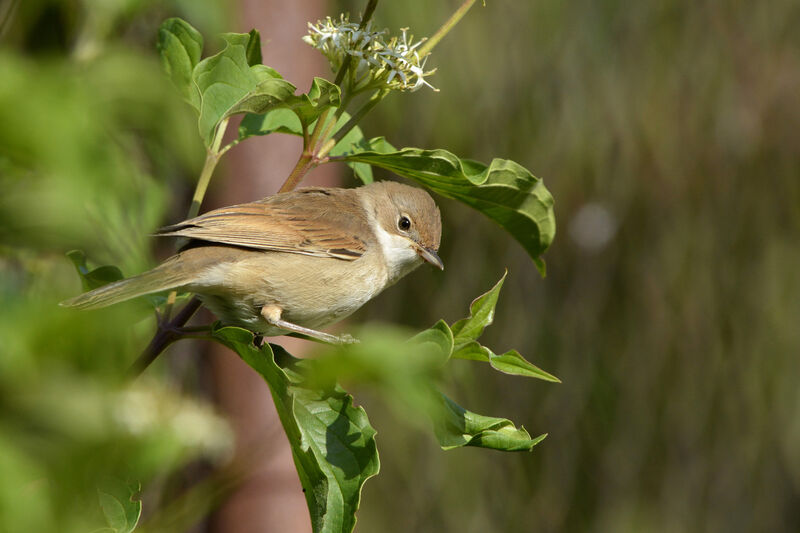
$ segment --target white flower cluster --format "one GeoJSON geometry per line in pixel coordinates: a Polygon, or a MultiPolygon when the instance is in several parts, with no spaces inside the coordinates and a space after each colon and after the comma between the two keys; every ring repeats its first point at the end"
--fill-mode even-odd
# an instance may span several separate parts
{"type": "Polygon", "coordinates": [[[339,71],[348,55],[351,59],[349,74],[351,91],[357,92],[373,88],[387,87],[396,90],[415,91],[424,86],[437,90],[425,80],[426,76],[433,74],[435,70],[423,71],[428,56],[421,58],[417,49],[426,39],[413,43],[413,37],[407,36],[407,29],[403,29],[401,38],[393,37],[387,42],[384,38],[386,31],[374,31],[369,23],[362,30],[357,23],[351,23],[346,15],[341,15],[337,22],[328,17],[325,21],[319,21],[315,24],[309,23],[309,34],[302,39],[321,51],[329,61],[334,71],[339,71]]]}

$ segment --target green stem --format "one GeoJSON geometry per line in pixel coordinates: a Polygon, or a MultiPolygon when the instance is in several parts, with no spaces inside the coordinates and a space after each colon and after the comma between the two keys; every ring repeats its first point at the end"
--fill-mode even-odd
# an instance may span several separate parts
{"type": "Polygon", "coordinates": [[[353,99],[352,95],[342,90],[342,95],[339,107],[334,111],[334,115],[335,119],[332,124],[336,124],[341,116],[346,110],[347,107],[349,106],[353,99]]]}
{"type": "Polygon", "coordinates": [[[302,123],[301,126],[302,130],[303,146],[303,150],[304,152],[308,150],[309,148],[310,137],[309,134],[306,124],[302,123]]]}
{"type": "Polygon", "coordinates": [[[341,105],[335,110],[333,118],[326,126],[322,134],[321,133],[319,144],[321,148],[313,152],[315,161],[323,158],[338,141],[334,142],[332,147],[325,149],[331,142],[329,138],[332,132],[351,100],[348,94],[342,98],[341,105]]]}
{"type": "MultiPolygon", "coordinates": [[[[364,29],[371,18],[379,0],[369,0],[359,25],[360,30],[364,29]]],[[[340,86],[349,69],[351,62],[351,56],[348,55],[345,59],[344,62],[340,68],[334,81],[334,84],[340,86]]]]}
{"type": "Polygon", "coordinates": [[[227,149],[227,147],[221,151],[220,146],[228,124],[228,119],[224,119],[218,126],[211,147],[208,149],[205,162],[196,186],[187,218],[193,218],[198,215],[203,199],[208,187],[211,177],[220,157],[227,149]]]}
{"type": "Polygon", "coordinates": [[[304,176],[313,166],[313,157],[309,151],[304,151],[301,155],[296,165],[278,192],[281,193],[291,191],[297,186],[304,176]]]}
{"type": "Polygon", "coordinates": [[[389,93],[389,89],[383,89],[378,91],[347,121],[343,127],[339,129],[333,137],[325,143],[316,155],[317,159],[323,159],[336,145],[344,137],[361,121],[366,114],[370,111],[389,93]]]}
{"type": "Polygon", "coordinates": [[[242,141],[239,139],[235,139],[229,143],[225,146],[221,148],[218,154],[218,159],[220,159],[222,155],[224,155],[229,150],[240,143],[242,141]]]}
{"type": "Polygon", "coordinates": [[[210,151],[206,155],[205,163],[197,183],[190,208],[187,215],[188,219],[196,217],[198,214],[212,174],[218,161],[218,156],[210,151]]]}
{"type": "Polygon", "coordinates": [[[305,153],[313,154],[316,148],[316,145],[321,135],[329,114],[330,114],[331,108],[325,109],[318,118],[309,140],[307,148],[304,152],[305,153]]]}
{"type": "MultiPolygon", "coordinates": [[[[351,95],[348,94],[343,97],[339,107],[335,110],[334,119],[328,124],[326,124],[330,109],[327,110],[318,118],[317,123],[306,151],[313,155],[313,161],[318,161],[323,158],[335,145],[338,139],[332,144],[328,138],[351,99],[351,95]],[[317,150],[318,143],[323,143],[321,149],[317,150]]],[[[369,0],[359,25],[359,29],[363,30],[367,25],[373,14],[378,4],[378,0],[369,0]]],[[[351,62],[351,56],[348,55],[338,72],[334,84],[341,87],[345,76],[348,73],[351,62]]],[[[290,190],[294,187],[286,188],[290,185],[289,178],[280,191],[290,190]]],[[[348,129],[348,131],[356,124],[354,122],[348,129]]]]}
{"type": "Polygon", "coordinates": [[[351,56],[348,55],[345,59],[344,62],[340,68],[334,81],[334,84],[340,86],[347,72],[348,72],[351,60],[351,56]]]}
{"type": "Polygon", "coordinates": [[[363,30],[371,18],[378,4],[378,0],[369,0],[369,1],[366,7],[359,26],[359,29],[363,30]]]}
{"type": "Polygon", "coordinates": [[[318,144],[323,140],[327,138],[338,119],[344,106],[344,101],[343,105],[338,108],[331,123],[327,124],[331,108],[324,110],[318,118],[310,137],[307,133],[307,128],[303,125],[303,130],[304,148],[294,168],[281,187],[278,192],[281,193],[290,191],[296,188],[306,173],[315,166],[318,158],[316,153],[318,144]]]}
{"type": "Polygon", "coordinates": [[[435,34],[426,41],[418,50],[420,57],[425,57],[461,19],[477,0],[465,0],[462,4],[444,24],[437,30],[435,34]]]}

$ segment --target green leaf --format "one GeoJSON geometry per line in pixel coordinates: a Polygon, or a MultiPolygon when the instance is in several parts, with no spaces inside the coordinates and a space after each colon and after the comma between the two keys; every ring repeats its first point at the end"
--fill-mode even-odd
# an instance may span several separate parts
{"type": "MultiPolygon", "coordinates": [[[[362,130],[356,125],[348,134],[344,136],[330,152],[329,156],[345,156],[366,151],[373,151],[383,153],[396,151],[394,147],[383,137],[378,137],[367,140],[363,135],[362,130]]],[[[346,161],[346,164],[352,168],[356,176],[365,184],[373,182],[374,180],[371,165],[364,163],[346,161]]],[[[349,115],[343,113],[343,121],[337,126],[337,130],[349,119],[349,115]]]]}
{"type": "MultiPolygon", "coordinates": [[[[158,48],[165,68],[183,96],[200,114],[198,124],[201,137],[207,146],[211,146],[221,121],[237,113],[263,112],[281,103],[294,104],[300,107],[312,105],[307,98],[293,96],[296,88],[288,82],[275,70],[262,64],[260,33],[254,29],[247,34],[229,33],[221,35],[226,44],[222,51],[201,61],[200,56],[203,44],[202,36],[184,20],[174,18],[166,20],[159,30],[158,48]]],[[[317,98],[325,98],[330,89],[326,88],[325,95],[317,94],[317,98]]],[[[338,106],[338,91],[336,101],[338,106]]]]}
{"type": "Polygon", "coordinates": [[[301,123],[309,125],[315,121],[325,111],[330,108],[337,108],[341,103],[341,92],[338,86],[322,78],[315,77],[311,87],[307,95],[301,95],[296,97],[296,101],[289,102],[289,106],[297,115],[300,119],[301,123]]]}
{"type": "MultiPolygon", "coordinates": [[[[125,278],[118,267],[111,265],[100,266],[92,270],[88,269],[86,254],[80,250],[72,250],[66,254],[73,264],[81,280],[84,291],[92,290],[110,283],[125,278]]],[[[141,297],[148,302],[152,307],[157,308],[165,304],[167,300],[167,294],[155,293],[141,297]]],[[[176,297],[176,302],[187,300],[193,295],[187,292],[179,292],[176,297]]]]}
{"type": "Polygon", "coordinates": [[[256,29],[252,29],[248,34],[250,38],[246,48],[246,54],[247,62],[250,66],[259,65],[262,63],[261,43],[260,33],[256,29]]]}
{"type": "Polygon", "coordinates": [[[248,49],[252,60],[253,53],[251,41],[254,37],[250,34],[226,33],[221,36],[227,45],[222,51],[201,61],[194,69],[193,79],[200,93],[200,114],[198,123],[201,136],[207,146],[211,146],[218,126],[221,121],[235,113],[244,111],[233,110],[237,106],[246,108],[245,102],[268,101],[285,98],[293,95],[295,87],[278,76],[274,70],[259,64],[251,66],[248,60],[248,49]]]}
{"type": "Polygon", "coordinates": [[[464,446],[471,446],[489,448],[504,451],[529,451],[548,435],[544,434],[532,439],[529,434],[523,427],[517,428],[508,419],[484,416],[468,411],[443,394],[439,393],[441,398],[441,408],[437,412],[434,418],[434,431],[441,447],[446,450],[464,446]]]}
{"type": "MultiPolygon", "coordinates": [[[[337,143],[328,155],[332,157],[345,156],[365,149],[361,146],[367,142],[361,129],[356,125],[341,139],[337,143]]],[[[370,183],[374,181],[372,170],[371,166],[365,163],[347,162],[346,164],[351,168],[356,176],[364,183],[370,183]]],[[[343,113],[338,122],[334,132],[338,131],[350,118],[349,113],[343,113]]]]}
{"type": "Polygon", "coordinates": [[[141,501],[136,498],[142,488],[139,483],[128,484],[115,480],[107,480],[103,489],[98,491],[99,501],[110,530],[116,533],[130,533],[135,530],[141,515],[142,507],[141,501]]]}
{"type": "Polygon", "coordinates": [[[465,359],[488,362],[492,368],[507,374],[542,379],[546,381],[561,383],[558,378],[534,365],[528,361],[520,354],[515,350],[511,350],[503,354],[499,355],[494,354],[491,350],[475,341],[471,341],[457,347],[452,354],[453,358],[465,359]]]}
{"type": "Polygon", "coordinates": [[[253,334],[241,328],[226,327],[213,330],[213,337],[238,353],[242,359],[262,376],[269,386],[281,421],[288,438],[312,519],[312,527],[315,532],[351,532],[355,525],[355,513],[358,509],[363,483],[379,471],[379,460],[374,438],[375,430],[370,426],[364,409],[353,407],[351,396],[334,383],[310,386],[306,375],[312,361],[296,359],[279,346],[266,344],[259,349],[253,345],[253,334]]]}
{"type": "MultiPolygon", "coordinates": [[[[257,115],[264,115],[278,108],[284,108],[292,111],[298,119],[300,124],[299,135],[304,125],[307,129],[326,109],[340,106],[340,89],[335,85],[321,78],[315,78],[308,94],[294,95],[295,87],[283,80],[268,80],[259,84],[239,101],[227,112],[226,116],[241,113],[249,113],[257,115]]],[[[240,127],[240,139],[256,134],[264,128],[257,120],[244,121],[240,127]],[[250,131],[249,127],[254,127],[257,131],[250,131]]]]}
{"type": "Polygon", "coordinates": [[[424,353],[440,358],[442,363],[446,362],[452,354],[454,345],[454,339],[453,334],[449,326],[442,320],[440,320],[430,328],[423,331],[417,334],[407,342],[411,345],[409,349],[423,350],[424,353]]]}
{"type": "Polygon", "coordinates": [[[118,280],[123,279],[123,275],[118,267],[110,265],[101,266],[89,271],[87,264],[87,259],[85,253],[79,250],[72,250],[66,254],[73,264],[81,279],[84,290],[88,291],[118,280]]]}
{"type": "Polygon", "coordinates": [[[371,151],[381,153],[388,153],[395,152],[398,150],[382,136],[378,136],[368,140],[364,139],[359,144],[360,148],[365,151],[371,151]]]}
{"type": "Polygon", "coordinates": [[[292,110],[285,108],[273,109],[262,115],[252,114],[248,114],[243,118],[239,128],[239,141],[251,136],[260,135],[267,135],[273,133],[281,133],[302,136],[302,126],[299,118],[292,110]]]}
{"type": "MultiPolygon", "coordinates": [[[[267,135],[273,133],[282,133],[303,136],[303,127],[299,117],[294,112],[284,108],[275,108],[261,115],[253,114],[248,114],[243,118],[239,130],[239,140],[256,135],[267,135]]],[[[337,157],[367,150],[376,151],[392,151],[396,150],[381,136],[370,140],[365,139],[362,130],[356,125],[331,150],[328,155],[332,157],[337,157]]],[[[364,183],[370,183],[374,180],[371,166],[365,163],[351,162],[345,163],[353,169],[356,176],[364,183]]],[[[342,112],[332,133],[334,134],[351,119],[348,113],[342,112]]],[[[307,124],[307,129],[313,129],[315,122],[307,124]]]]}
{"type": "Polygon", "coordinates": [[[295,100],[300,97],[295,97],[294,93],[296,89],[293,85],[280,78],[271,78],[258,83],[254,88],[243,96],[242,99],[236,102],[224,113],[223,119],[238,113],[253,113],[260,114],[265,113],[276,107],[288,107],[287,102],[295,100]]]}
{"type": "Polygon", "coordinates": [[[446,150],[425,150],[414,148],[405,148],[391,153],[381,153],[374,151],[360,152],[346,156],[344,160],[365,163],[386,169],[418,182],[446,197],[456,199],[479,211],[508,231],[525,249],[534,261],[541,274],[545,274],[544,262],[540,256],[547,250],[555,234],[555,222],[552,196],[541,180],[520,165],[510,160],[494,159],[489,166],[471,160],[461,159],[446,150]]]}
{"type": "Polygon", "coordinates": [[[200,109],[200,95],[197,88],[193,83],[192,74],[195,67],[200,62],[203,46],[203,37],[196,29],[186,22],[179,18],[169,18],[162,23],[158,30],[157,45],[163,67],[185,100],[198,110],[200,109]]]}
{"type": "Polygon", "coordinates": [[[482,333],[485,328],[493,322],[495,308],[499,295],[500,290],[507,275],[507,269],[500,280],[488,291],[475,299],[470,305],[470,316],[454,323],[451,327],[455,340],[456,345],[462,344],[477,339],[482,333]]]}
{"type": "Polygon", "coordinates": [[[520,354],[515,350],[511,350],[500,355],[496,355],[484,347],[485,350],[489,351],[490,365],[497,370],[508,374],[538,378],[548,381],[560,383],[561,381],[556,377],[541,369],[529,362],[520,354]]]}
{"type": "Polygon", "coordinates": [[[506,270],[502,277],[490,290],[476,298],[470,305],[470,316],[454,323],[451,327],[454,340],[454,347],[451,357],[456,358],[487,362],[496,370],[509,374],[536,378],[560,383],[559,379],[529,362],[520,354],[515,349],[500,355],[496,355],[488,348],[475,341],[483,332],[485,328],[493,322],[495,309],[501,288],[507,275],[506,270]]]}

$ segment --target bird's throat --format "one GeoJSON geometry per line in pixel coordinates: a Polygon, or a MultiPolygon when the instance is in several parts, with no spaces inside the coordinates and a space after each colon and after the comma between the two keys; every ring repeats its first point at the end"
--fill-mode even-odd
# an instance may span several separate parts
{"type": "Polygon", "coordinates": [[[422,264],[422,260],[414,247],[413,243],[406,237],[388,232],[379,224],[373,220],[371,224],[382,253],[386,265],[388,281],[387,285],[393,284],[401,278],[422,264]]]}

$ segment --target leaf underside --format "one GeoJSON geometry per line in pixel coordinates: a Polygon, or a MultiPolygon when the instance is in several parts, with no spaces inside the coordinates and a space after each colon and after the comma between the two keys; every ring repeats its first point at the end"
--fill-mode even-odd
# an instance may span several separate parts
{"type": "Polygon", "coordinates": [[[309,387],[306,378],[308,367],[312,362],[294,358],[280,346],[265,344],[259,349],[253,345],[253,334],[241,328],[223,327],[212,332],[215,338],[236,352],[265,379],[269,386],[281,421],[290,443],[295,463],[305,494],[315,532],[350,532],[355,525],[355,513],[359,506],[362,487],[365,481],[379,472],[379,459],[374,437],[376,432],[370,425],[364,409],[352,405],[352,397],[336,384],[309,387]]]}

